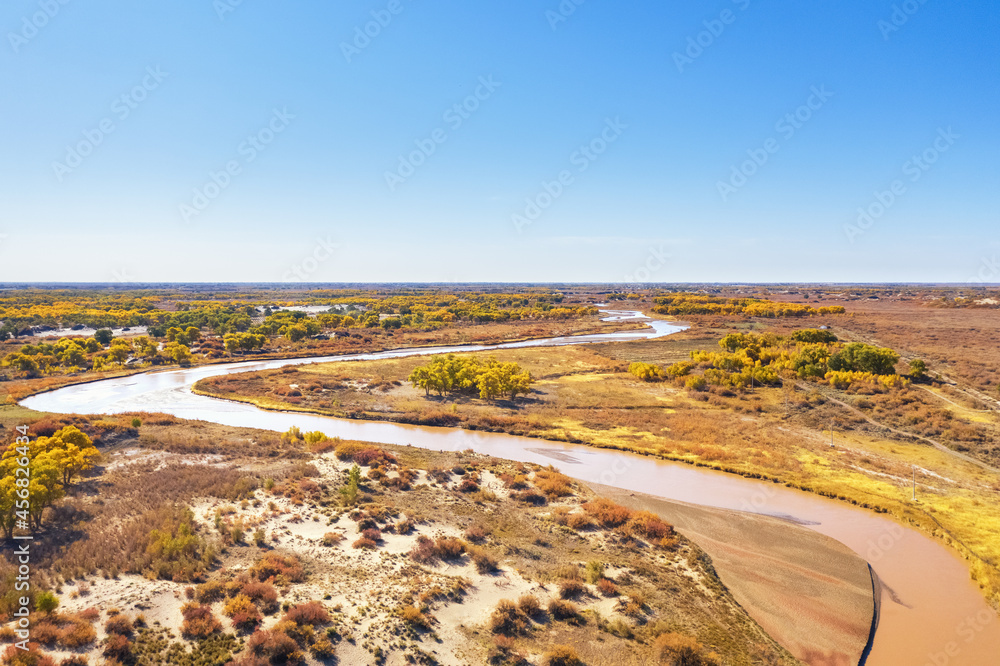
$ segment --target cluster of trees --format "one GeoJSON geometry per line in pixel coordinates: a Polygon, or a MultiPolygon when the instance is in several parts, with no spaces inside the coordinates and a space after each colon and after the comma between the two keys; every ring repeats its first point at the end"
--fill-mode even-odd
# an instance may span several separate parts
{"type": "Polygon", "coordinates": [[[911,362],[909,378],[898,374],[895,369],[900,357],[894,350],[855,342],[842,345],[831,331],[816,329],[797,330],[787,337],[775,334],[731,333],[719,340],[721,351],[699,350],[691,351],[691,360],[662,367],[647,363],[631,363],[628,372],[645,381],[673,380],[699,390],[711,385],[737,388],[781,384],[782,378],[821,379],[840,389],[861,383],[889,388],[906,385],[910,380],[923,378],[927,365],[919,358],[911,362]]]}
{"type": "Polygon", "coordinates": [[[667,295],[654,297],[653,313],[672,315],[714,314],[719,315],[743,315],[753,317],[798,317],[814,315],[842,314],[846,309],[842,306],[827,306],[816,308],[804,304],[779,302],[755,298],[729,298],[705,295],[684,293],[675,293],[667,295]]]}
{"type": "Polygon", "coordinates": [[[224,345],[227,352],[231,354],[237,351],[244,352],[260,349],[267,343],[267,336],[262,334],[246,333],[228,333],[223,338],[224,345]]]}
{"type": "Polygon", "coordinates": [[[65,372],[75,372],[88,369],[102,371],[125,366],[130,359],[145,364],[155,365],[171,363],[185,364],[192,361],[193,355],[186,343],[180,342],[200,333],[196,332],[182,332],[161,347],[159,342],[147,336],[138,336],[130,338],[111,338],[104,334],[105,330],[98,330],[93,338],[62,338],[53,343],[46,342],[24,345],[18,351],[9,353],[2,359],[2,366],[11,368],[27,378],[53,373],[58,370],[65,372]],[[109,342],[106,350],[101,341],[109,342]]]}
{"type": "Polygon", "coordinates": [[[0,527],[7,538],[11,537],[16,526],[20,524],[28,524],[36,528],[41,527],[44,509],[65,495],[65,488],[71,485],[76,477],[92,468],[100,454],[89,437],[74,426],[67,426],[48,436],[37,437],[33,442],[23,433],[10,444],[0,458],[0,527]]]}
{"type": "Polygon", "coordinates": [[[518,395],[527,395],[533,381],[529,373],[513,362],[500,362],[491,356],[484,364],[476,357],[457,357],[453,354],[432,356],[426,365],[419,366],[412,371],[408,379],[413,386],[423,388],[429,396],[431,391],[436,391],[440,395],[460,393],[476,393],[482,400],[493,400],[500,396],[507,396],[514,401],[518,395]]]}

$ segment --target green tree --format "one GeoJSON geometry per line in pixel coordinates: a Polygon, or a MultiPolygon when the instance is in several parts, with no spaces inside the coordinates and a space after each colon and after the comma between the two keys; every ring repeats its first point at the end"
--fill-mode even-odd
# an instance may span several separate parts
{"type": "Polygon", "coordinates": [[[46,590],[36,595],[35,600],[36,609],[39,613],[52,614],[58,607],[60,602],[58,598],[53,592],[46,590]]]}
{"type": "Polygon", "coordinates": [[[915,379],[922,379],[926,376],[927,364],[921,359],[912,359],[909,364],[910,370],[910,376],[915,379]]]}
{"type": "Polygon", "coordinates": [[[96,331],[93,336],[95,340],[103,346],[107,346],[113,338],[113,332],[109,329],[104,328],[96,331]]]}

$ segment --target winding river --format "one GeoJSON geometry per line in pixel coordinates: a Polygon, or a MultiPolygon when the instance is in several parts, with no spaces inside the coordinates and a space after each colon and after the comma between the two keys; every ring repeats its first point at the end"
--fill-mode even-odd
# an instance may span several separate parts
{"type": "Polygon", "coordinates": [[[616,333],[553,338],[502,344],[410,349],[355,355],[244,362],[147,373],[75,385],[23,399],[23,406],[43,412],[97,414],[149,411],[229,425],[283,431],[294,425],[306,430],[320,430],[331,436],[444,450],[469,450],[528,463],[555,464],[565,472],[582,480],[686,502],[790,518],[847,545],[872,565],[884,585],[880,622],[867,664],[898,666],[1000,665],[1000,622],[970,579],[966,565],[955,553],[921,533],[867,510],[775,484],[626,453],[501,434],[444,428],[350,420],[306,414],[264,411],[252,405],[219,400],[191,393],[190,387],[201,378],[315,362],[339,362],[463,351],[578,344],[656,338],[682,330],[680,326],[645,318],[638,312],[607,310],[607,321],[643,320],[650,328],[616,333]]]}

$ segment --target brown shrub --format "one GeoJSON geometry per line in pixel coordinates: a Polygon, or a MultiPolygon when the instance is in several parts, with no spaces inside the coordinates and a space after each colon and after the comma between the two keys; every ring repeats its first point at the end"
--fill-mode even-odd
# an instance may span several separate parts
{"type": "Polygon", "coordinates": [[[59,641],[60,645],[68,649],[73,649],[88,645],[96,641],[97,636],[96,631],[87,621],[82,620],[72,621],[70,625],[64,628],[61,634],[59,641]]]}
{"type": "Polygon", "coordinates": [[[114,634],[124,636],[131,636],[133,632],[133,625],[130,619],[125,614],[116,614],[107,620],[104,631],[108,634],[114,634]]]}
{"type": "Polygon", "coordinates": [[[240,590],[240,594],[244,595],[254,602],[260,609],[263,613],[270,614],[277,610],[278,606],[278,596],[277,591],[271,583],[251,581],[245,584],[240,590]]]}
{"type": "Polygon", "coordinates": [[[574,648],[564,645],[557,645],[543,655],[542,662],[542,666],[584,666],[584,662],[580,658],[574,648]]]}
{"type": "Polygon", "coordinates": [[[579,615],[576,605],[571,602],[559,599],[552,599],[548,606],[548,610],[552,617],[558,620],[575,620],[579,615]]]}
{"type": "Polygon", "coordinates": [[[518,607],[521,612],[528,617],[532,617],[539,613],[541,609],[541,604],[536,596],[529,594],[523,594],[518,600],[518,607]]]}
{"type": "Polygon", "coordinates": [[[587,588],[580,581],[571,579],[565,579],[560,584],[560,595],[561,599],[578,598],[583,595],[587,588]]]}
{"type": "Polygon", "coordinates": [[[222,629],[222,624],[214,615],[210,606],[189,602],[184,605],[181,610],[183,619],[181,630],[182,636],[188,639],[195,640],[202,639],[222,629]]]}
{"type": "Polygon", "coordinates": [[[376,541],[366,537],[361,537],[352,544],[353,548],[358,549],[363,549],[372,550],[377,549],[377,545],[376,541]]]}
{"type": "Polygon", "coordinates": [[[400,611],[400,616],[403,621],[413,626],[426,629],[430,627],[430,622],[426,615],[417,608],[413,606],[405,606],[400,611]]]}
{"type": "Polygon", "coordinates": [[[126,636],[117,633],[109,635],[105,641],[102,653],[106,658],[116,660],[123,663],[131,663],[133,660],[132,648],[131,644],[126,636]]]}
{"type": "Polygon", "coordinates": [[[250,570],[250,574],[258,580],[263,582],[273,578],[282,582],[300,582],[305,578],[304,570],[298,558],[293,555],[284,556],[276,553],[266,553],[250,570]]]}
{"type": "Polygon", "coordinates": [[[713,656],[705,653],[702,645],[692,637],[677,633],[666,633],[658,636],[655,640],[653,645],[654,657],[662,664],[669,666],[713,666],[717,663],[713,656]]]}
{"type": "Polygon", "coordinates": [[[317,601],[311,601],[293,606],[284,614],[283,621],[292,622],[299,625],[308,625],[312,626],[329,624],[330,620],[330,616],[324,605],[317,601]]]}
{"type": "Polygon", "coordinates": [[[608,597],[618,596],[618,587],[614,582],[605,578],[603,578],[598,581],[597,586],[598,590],[603,596],[608,597]]]}
{"type": "Polygon", "coordinates": [[[527,633],[531,625],[526,615],[522,612],[514,601],[507,599],[503,599],[498,604],[491,615],[488,625],[491,633],[509,636],[514,636],[527,633]]]}
{"type": "Polygon", "coordinates": [[[476,524],[478,525],[473,525],[468,528],[465,533],[465,539],[474,543],[482,543],[487,538],[488,532],[483,526],[476,524]]]}

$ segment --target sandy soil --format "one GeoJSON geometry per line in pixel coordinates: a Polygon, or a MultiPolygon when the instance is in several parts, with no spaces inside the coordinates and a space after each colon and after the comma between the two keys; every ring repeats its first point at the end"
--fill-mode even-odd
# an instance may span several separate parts
{"type": "Polygon", "coordinates": [[[589,483],[594,491],[627,506],[653,511],[676,526],[677,530],[693,541],[711,557],[717,573],[736,599],[770,635],[803,662],[816,666],[842,666],[858,664],[869,638],[874,610],[872,582],[867,562],[839,542],[796,524],[767,516],[691,505],[589,483]]]}

